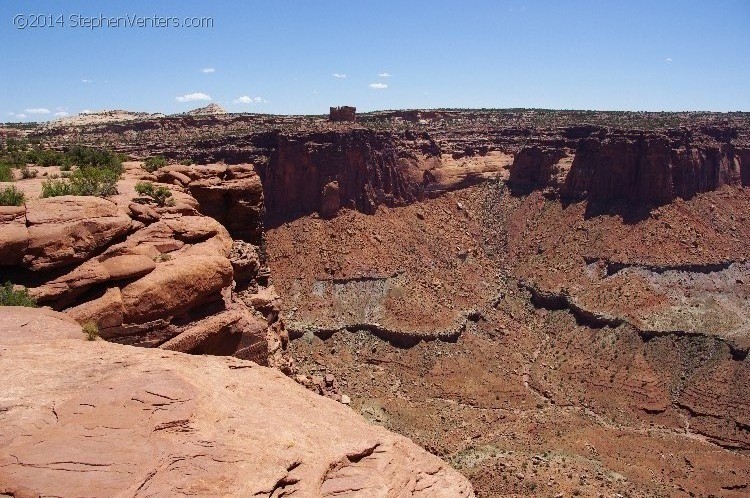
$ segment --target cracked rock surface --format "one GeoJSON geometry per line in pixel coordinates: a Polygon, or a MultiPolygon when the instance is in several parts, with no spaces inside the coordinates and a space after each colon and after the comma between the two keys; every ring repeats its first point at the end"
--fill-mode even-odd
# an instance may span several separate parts
{"type": "Polygon", "coordinates": [[[79,326],[65,315],[50,311],[6,307],[0,315],[0,355],[0,496],[173,496],[177,495],[246,496],[330,496],[473,497],[472,487],[463,476],[407,439],[370,424],[343,405],[311,393],[277,371],[231,357],[200,357],[162,350],[135,348],[101,341],[87,342],[79,326]]]}

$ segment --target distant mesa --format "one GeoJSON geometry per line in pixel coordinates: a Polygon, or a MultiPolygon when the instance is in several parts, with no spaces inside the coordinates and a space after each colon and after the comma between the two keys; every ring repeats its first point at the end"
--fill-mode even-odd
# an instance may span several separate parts
{"type": "Polygon", "coordinates": [[[342,106],[338,107],[330,107],[329,120],[332,122],[354,122],[356,119],[356,107],[350,106],[342,106]]]}
{"type": "Polygon", "coordinates": [[[206,106],[189,111],[184,114],[194,116],[215,115],[220,115],[227,114],[227,112],[224,108],[219,105],[215,103],[211,103],[206,106]]]}
{"type": "Polygon", "coordinates": [[[44,126],[47,128],[55,128],[73,126],[80,126],[96,124],[102,124],[118,122],[134,121],[138,120],[164,117],[164,114],[160,113],[137,112],[122,110],[100,110],[102,111],[88,112],[51,121],[44,126]]]}

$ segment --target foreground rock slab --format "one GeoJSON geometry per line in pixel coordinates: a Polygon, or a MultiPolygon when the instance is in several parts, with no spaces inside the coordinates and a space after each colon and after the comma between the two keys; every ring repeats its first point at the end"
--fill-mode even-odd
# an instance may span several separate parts
{"type": "Polygon", "coordinates": [[[370,424],[343,405],[308,392],[277,371],[234,358],[192,356],[179,353],[122,346],[101,341],[87,342],[79,327],[65,315],[43,310],[0,307],[0,469],[0,494],[15,496],[173,496],[177,494],[251,496],[383,496],[456,497],[473,496],[472,486],[460,474],[407,439],[370,424]]]}

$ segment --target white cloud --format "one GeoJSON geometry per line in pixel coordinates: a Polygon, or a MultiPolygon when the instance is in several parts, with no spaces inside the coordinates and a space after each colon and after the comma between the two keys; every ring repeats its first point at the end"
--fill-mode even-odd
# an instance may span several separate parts
{"type": "Polygon", "coordinates": [[[179,102],[189,102],[203,100],[209,101],[212,100],[210,96],[204,93],[196,92],[197,93],[188,94],[181,96],[177,96],[176,99],[179,102]]]}
{"type": "Polygon", "coordinates": [[[263,98],[259,97],[242,96],[232,101],[234,102],[232,103],[239,104],[265,103],[266,102],[263,98]]]}
{"type": "Polygon", "coordinates": [[[203,73],[209,74],[210,73],[215,73],[215,68],[202,68],[200,71],[203,73]]]}
{"type": "Polygon", "coordinates": [[[378,76],[381,77],[386,78],[391,76],[392,75],[386,72],[382,72],[384,73],[379,73],[378,76]]]}
{"type": "Polygon", "coordinates": [[[671,57],[669,57],[665,59],[665,62],[669,64],[669,63],[673,63],[671,62],[673,61],[671,57]]]}
{"type": "Polygon", "coordinates": [[[64,111],[59,111],[54,114],[54,116],[59,117],[64,117],[69,116],[69,113],[64,111]]]}
{"type": "Polygon", "coordinates": [[[82,83],[88,84],[89,83],[93,83],[93,80],[89,79],[82,79],[81,82],[82,83]]]}
{"type": "Polygon", "coordinates": [[[368,86],[372,89],[384,89],[388,88],[388,85],[383,83],[372,83],[368,86]]]}
{"type": "Polygon", "coordinates": [[[50,110],[46,108],[28,108],[24,110],[25,113],[32,114],[50,114],[50,110]]]}
{"type": "Polygon", "coordinates": [[[346,78],[346,74],[338,73],[334,73],[331,75],[335,78],[346,78]]]}
{"type": "Polygon", "coordinates": [[[27,118],[27,115],[23,113],[19,113],[21,114],[15,114],[15,117],[21,119],[27,118]]]}

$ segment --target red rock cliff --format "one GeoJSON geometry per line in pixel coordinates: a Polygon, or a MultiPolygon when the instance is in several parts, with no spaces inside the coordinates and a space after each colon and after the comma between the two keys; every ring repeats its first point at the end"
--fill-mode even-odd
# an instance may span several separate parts
{"type": "Polygon", "coordinates": [[[741,176],[741,162],[736,153],[735,147],[730,143],[693,144],[689,141],[678,143],[671,142],[668,138],[660,136],[641,137],[614,137],[603,139],[585,139],[579,143],[571,169],[561,188],[562,197],[573,199],[586,199],[596,202],[623,201],[641,204],[658,205],[669,203],[678,197],[688,199],[699,193],[715,190],[722,186],[747,184],[747,174],[741,176]]]}
{"type": "Polygon", "coordinates": [[[267,164],[259,169],[264,191],[266,212],[271,223],[318,211],[325,216],[335,215],[338,206],[358,210],[365,213],[373,213],[378,205],[397,206],[413,202],[421,196],[421,184],[409,179],[399,164],[397,148],[391,135],[370,130],[358,129],[342,132],[334,131],[294,135],[281,134],[277,138],[276,147],[267,164]]]}

